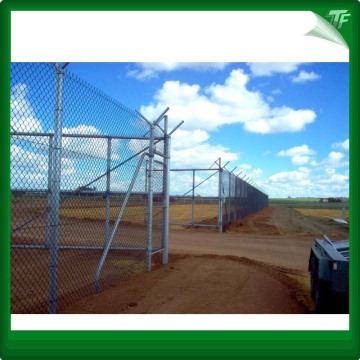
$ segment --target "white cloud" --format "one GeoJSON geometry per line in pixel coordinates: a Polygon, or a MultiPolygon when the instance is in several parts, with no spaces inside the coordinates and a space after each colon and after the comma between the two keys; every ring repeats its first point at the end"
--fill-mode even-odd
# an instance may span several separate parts
{"type": "Polygon", "coordinates": [[[249,170],[252,168],[252,165],[248,164],[242,164],[238,166],[239,170],[240,171],[246,172],[244,171],[249,170]]]}
{"type": "Polygon", "coordinates": [[[332,175],[337,171],[335,169],[331,168],[325,168],[325,170],[324,170],[326,174],[331,175],[332,175]]]}
{"type": "MultiPolygon", "coordinates": [[[[10,161],[10,168],[11,188],[30,189],[47,189],[48,185],[48,154],[41,151],[37,148],[32,149],[24,148],[16,144],[11,144],[10,161]]],[[[61,170],[63,187],[66,186],[66,177],[72,174],[73,180],[69,183],[72,184],[76,173],[75,165],[73,160],[63,158],[61,161],[61,170]]]]}
{"type": "Polygon", "coordinates": [[[156,78],[158,77],[158,75],[154,70],[150,69],[141,69],[143,70],[133,69],[135,70],[131,70],[127,71],[126,75],[129,77],[131,77],[141,81],[156,78]]]}
{"type": "Polygon", "coordinates": [[[308,145],[300,145],[302,146],[297,146],[289,149],[287,150],[283,150],[278,153],[279,156],[291,156],[289,157],[300,155],[311,155],[315,154],[315,151],[309,148],[308,145]]]}
{"type": "Polygon", "coordinates": [[[325,164],[329,166],[336,167],[342,167],[343,165],[342,160],[343,160],[345,156],[343,153],[339,152],[331,151],[328,156],[324,161],[325,164]]]}
{"type": "Polygon", "coordinates": [[[135,139],[131,139],[130,141],[129,139],[127,146],[130,151],[134,154],[139,152],[143,150],[149,146],[149,140],[143,140],[135,139]]]}
{"type": "Polygon", "coordinates": [[[250,68],[251,71],[254,76],[271,76],[276,73],[283,73],[287,74],[293,72],[297,70],[300,63],[288,63],[284,62],[280,63],[262,62],[257,62],[255,63],[249,63],[247,64],[250,68]]]}
{"type": "Polygon", "coordinates": [[[158,77],[160,72],[169,72],[186,69],[190,70],[201,71],[215,71],[224,69],[228,63],[220,62],[210,62],[206,63],[192,62],[153,62],[149,63],[136,63],[138,69],[132,69],[128,70],[126,75],[134,78],[141,81],[156,78],[158,77]]]}
{"type": "MultiPolygon", "coordinates": [[[[197,171],[195,177],[195,196],[199,195],[204,196],[218,196],[219,179],[219,175],[213,171],[209,171],[203,172],[197,171]]],[[[171,185],[170,190],[172,195],[181,195],[179,196],[186,194],[191,196],[192,192],[188,190],[192,189],[193,180],[193,176],[192,172],[170,172],[170,181],[171,185]]]]}
{"type": "Polygon", "coordinates": [[[258,181],[259,185],[267,192],[270,194],[270,197],[285,197],[289,196],[294,197],[321,197],[342,196],[347,197],[349,194],[349,177],[347,173],[338,173],[333,169],[328,168],[318,175],[314,176],[314,172],[305,167],[300,167],[294,171],[286,171],[277,173],[271,176],[266,180],[258,181]]]}
{"type": "Polygon", "coordinates": [[[189,69],[200,71],[217,70],[222,70],[226,67],[228,63],[224,62],[166,62],[143,62],[141,63],[137,63],[137,65],[146,70],[150,69],[158,72],[162,71],[169,72],[178,70],[189,69]]]}
{"type": "Polygon", "coordinates": [[[265,117],[249,121],[245,123],[244,127],[247,131],[261,134],[265,134],[285,132],[291,132],[289,133],[298,132],[304,130],[307,124],[310,124],[315,121],[316,115],[312,110],[296,110],[283,106],[285,107],[279,108],[275,108],[270,110],[267,117],[265,117]]]}
{"type": "Polygon", "coordinates": [[[332,148],[335,149],[337,149],[345,151],[349,151],[349,139],[346,139],[345,141],[332,144],[332,148]]]}
{"type": "Polygon", "coordinates": [[[173,168],[189,168],[193,167],[208,168],[212,165],[214,161],[220,157],[223,163],[225,163],[228,161],[237,161],[239,157],[238,154],[232,152],[227,148],[220,145],[211,145],[208,143],[202,143],[191,147],[185,148],[172,151],[171,156],[171,163],[173,168]]]}
{"type": "Polygon", "coordinates": [[[253,169],[249,174],[249,176],[253,179],[257,179],[261,177],[263,175],[264,171],[260,168],[255,168],[257,169],[253,169]]]}
{"type": "Polygon", "coordinates": [[[307,72],[302,70],[299,74],[293,77],[292,78],[292,82],[295,83],[303,83],[320,79],[321,77],[320,75],[313,72],[307,72]]]}
{"type": "Polygon", "coordinates": [[[340,184],[347,184],[349,180],[349,177],[346,175],[334,173],[332,175],[326,178],[318,179],[319,183],[324,184],[329,184],[333,185],[340,184]]]}
{"type": "Polygon", "coordinates": [[[235,171],[234,172],[235,175],[238,174],[240,178],[248,177],[254,180],[257,179],[261,178],[261,177],[264,173],[263,169],[259,168],[257,168],[253,169],[252,165],[244,163],[239,165],[238,165],[235,171]]]}
{"type": "Polygon", "coordinates": [[[326,158],[319,162],[313,161],[311,163],[312,166],[325,169],[333,169],[346,167],[350,164],[346,158],[344,153],[333,151],[331,151],[326,158]]]}
{"type": "Polygon", "coordinates": [[[271,92],[273,95],[277,95],[282,94],[282,91],[279,89],[275,89],[271,92]]]}
{"type": "MultiPolygon", "coordinates": [[[[107,149],[108,143],[106,138],[92,138],[70,137],[62,136],[62,142],[63,150],[62,152],[64,157],[73,158],[84,158],[107,159],[107,149]]],[[[95,135],[101,135],[101,132],[94,126],[81,124],[75,127],[69,128],[63,127],[63,134],[95,135]]],[[[120,145],[120,140],[116,139],[111,141],[111,160],[118,160],[120,157],[118,153],[120,145]]]]}
{"type": "Polygon", "coordinates": [[[303,155],[299,155],[297,156],[292,157],[291,161],[293,165],[304,165],[310,162],[310,157],[308,156],[303,155]]]}
{"type": "Polygon", "coordinates": [[[193,131],[178,129],[174,134],[172,137],[171,148],[172,151],[175,151],[180,150],[186,148],[191,148],[207,141],[210,137],[209,133],[206,131],[198,129],[193,131]]]}
{"type": "Polygon", "coordinates": [[[344,154],[340,152],[338,152],[333,151],[329,153],[328,158],[329,162],[332,162],[337,163],[343,159],[344,158],[344,154]]]}
{"type": "Polygon", "coordinates": [[[46,171],[48,170],[48,158],[46,155],[25,149],[16,144],[11,144],[10,153],[10,159],[11,167],[15,173],[21,173],[25,172],[30,173],[34,173],[46,171]]]}
{"type": "MultiPolygon", "coordinates": [[[[210,136],[208,132],[200,129],[192,130],[188,130],[178,129],[171,137],[171,168],[194,168],[192,167],[208,168],[212,165],[214,161],[221,157],[223,162],[230,161],[234,161],[238,159],[239,155],[220,145],[213,145],[208,143],[210,136]]],[[[149,145],[149,140],[130,140],[128,144],[128,149],[133,153],[139,152],[149,145]]]]}
{"type": "MultiPolygon", "coordinates": [[[[333,196],[340,197],[349,197],[349,176],[348,161],[345,154],[340,152],[332,151],[320,162],[313,160],[306,163],[314,167],[311,168],[302,166],[293,171],[284,171],[273,174],[267,179],[257,181],[265,191],[269,193],[271,197],[329,197],[333,196]],[[342,168],[346,168],[340,172],[337,171],[342,168]]],[[[311,158],[315,152],[306,145],[304,145],[285,150],[278,153],[279,156],[290,156],[295,165],[297,160],[296,156],[308,156],[311,158]]]]}
{"type": "Polygon", "coordinates": [[[10,105],[10,122],[12,131],[25,132],[42,132],[43,130],[41,123],[36,117],[35,112],[28,99],[28,86],[24,83],[18,83],[11,88],[10,105]]]}
{"type": "Polygon", "coordinates": [[[307,125],[315,121],[316,115],[312,110],[304,109],[296,110],[285,106],[275,108],[271,108],[260,92],[248,90],[246,86],[250,77],[239,68],[230,73],[224,84],[214,84],[203,90],[198,84],[191,85],[177,81],[166,81],[154,97],[155,102],[140,109],[145,116],[150,118],[163,111],[168,105],[171,109],[170,123],[173,127],[182,120],[186,120],[181,129],[188,130],[201,129],[207,131],[213,131],[226,124],[243,124],[246,131],[263,134],[282,132],[295,132],[303,130],[307,125]]]}
{"type": "Polygon", "coordinates": [[[304,167],[300,167],[299,169],[292,171],[285,171],[277,173],[269,177],[269,182],[274,184],[275,183],[286,183],[295,182],[299,183],[299,181],[309,180],[309,177],[310,171],[308,168],[304,167]]]}
{"type": "Polygon", "coordinates": [[[314,156],[316,152],[308,147],[309,146],[304,144],[304,145],[294,147],[287,150],[281,150],[278,154],[279,156],[284,157],[290,157],[293,165],[298,165],[296,166],[308,164],[312,158],[311,157],[313,154],[314,156]]]}

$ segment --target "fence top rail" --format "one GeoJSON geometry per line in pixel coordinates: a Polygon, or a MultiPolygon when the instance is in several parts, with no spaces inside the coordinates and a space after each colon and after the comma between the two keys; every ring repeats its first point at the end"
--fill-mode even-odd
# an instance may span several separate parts
{"type": "MultiPolygon", "coordinates": [[[[113,195],[122,196],[126,195],[126,191],[108,191],[75,190],[61,190],[60,193],[63,196],[67,195],[70,196],[77,196],[92,197],[109,195],[113,195]]],[[[23,195],[38,194],[47,195],[49,191],[48,189],[11,189],[11,193],[14,195],[23,195]]],[[[147,195],[147,192],[141,191],[134,191],[130,194],[141,196],[147,195]]],[[[156,191],[152,193],[157,196],[162,196],[162,192],[156,191]]]]}
{"type": "Polygon", "coordinates": [[[170,169],[170,171],[217,171],[220,169],[214,168],[213,169],[207,168],[190,168],[186,169],[170,169]]]}
{"type": "MultiPolygon", "coordinates": [[[[131,139],[138,140],[149,140],[149,137],[133,136],[117,136],[113,135],[87,134],[62,134],[62,137],[77,138],[81,138],[114,139],[133,140],[131,139]]],[[[52,133],[30,132],[11,132],[10,135],[13,136],[45,137],[52,137],[55,135],[52,133]]],[[[154,137],[154,140],[164,140],[164,137],[154,137]]]]}

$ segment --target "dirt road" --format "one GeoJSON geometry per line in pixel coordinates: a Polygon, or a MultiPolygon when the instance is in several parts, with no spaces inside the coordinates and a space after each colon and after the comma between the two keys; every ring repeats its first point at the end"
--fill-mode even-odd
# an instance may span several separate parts
{"type": "Polygon", "coordinates": [[[64,313],[162,313],[166,314],[191,313],[225,314],[230,313],[247,314],[306,313],[313,312],[313,305],[309,293],[309,276],[307,269],[309,253],[315,237],[320,237],[324,234],[333,239],[343,239],[348,237],[348,228],[329,220],[301,215],[297,210],[278,207],[269,207],[255,214],[231,224],[222,235],[215,230],[195,229],[171,230],[169,243],[170,261],[167,266],[155,266],[159,259],[154,258],[154,272],[141,274],[122,284],[97,295],[93,295],[65,309],[64,313]]]}
{"type": "Polygon", "coordinates": [[[231,224],[221,236],[216,230],[200,230],[196,229],[174,230],[170,233],[169,252],[177,254],[210,254],[238,256],[264,262],[271,265],[286,267],[293,270],[299,270],[307,274],[307,260],[310,253],[310,249],[314,242],[314,238],[322,238],[324,234],[333,239],[346,239],[348,235],[348,227],[334,222],[333,220],[301,215],[298,211],[290,208],[276,207],[269,207],[231,224]]]}

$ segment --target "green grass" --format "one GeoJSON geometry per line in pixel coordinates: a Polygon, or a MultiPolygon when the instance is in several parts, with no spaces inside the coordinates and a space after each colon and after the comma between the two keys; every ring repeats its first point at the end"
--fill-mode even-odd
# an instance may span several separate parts
{"type": "Polygon", "coordinates": [[[304,208],[327,209],[341,209],[344,207],[349,207],[349,199],[345,199],[341,202],[327,203],[329,202],[320,202],[320,198],[269,198],[269,206],[281,206],[293,208],[304,208]]]}

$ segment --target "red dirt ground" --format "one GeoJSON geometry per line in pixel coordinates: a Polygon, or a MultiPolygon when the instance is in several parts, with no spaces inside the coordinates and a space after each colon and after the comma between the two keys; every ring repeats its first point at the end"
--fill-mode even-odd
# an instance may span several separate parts
{"type": "Polygon", "coordinates": [[[63,313],[120,313],[195,314],[199,313],[216,314],[234,313],[241,314],[275,314],[310,313],[314,311],[309,292],[309,274],[307,270],[309,254],[315,238],[320,238],[325,234],[332,239],[348,239],[348,227],[326,219],[301,215],[297,210],[279,207],[269,207],[230,225],[222,235],[215,230],[195,229],[171,230],[169,244],[170,260],[167,266],[156,266],[160,259],[154,258],[154,271],[137,275],[131,279],[96,295],[92,295],[64,309],[63,313]]]}

